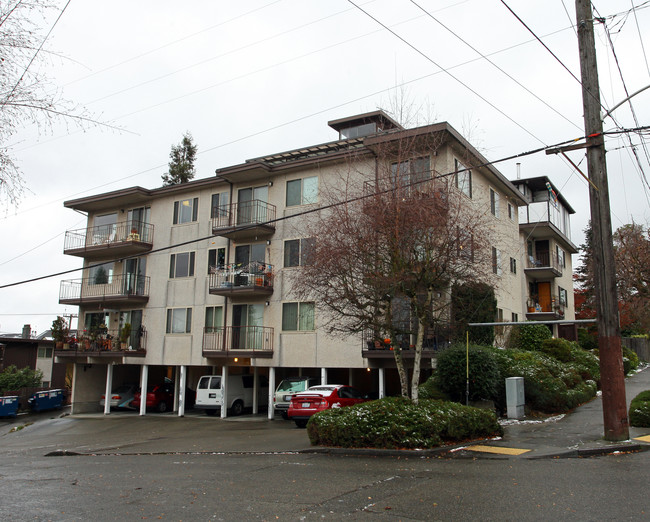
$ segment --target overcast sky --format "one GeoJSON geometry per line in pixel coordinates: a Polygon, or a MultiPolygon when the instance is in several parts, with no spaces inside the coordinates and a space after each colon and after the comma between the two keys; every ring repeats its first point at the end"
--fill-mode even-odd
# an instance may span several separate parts
{"type": "MultiPolygon", "coordinates": [[[[62,206],[65,200],[131,186],[158,187],[166,170],[171,145],[179,143],[185,131],[191,132],[198,147],[197,179],[213,176],[215,169],[243,162],[249,158],[334,140],[338,137],[326,121],[382,108],[390,110],[396,92],[421,111],[421,122],[447,121],[492,161],[583,135],[581,86],[574,76],[580,78],[573,0],[506,0],[519,21],[500,0],[361,0],[356,4],[342,0],[292,0],[228,2],[152,0],[97,2],[72,0],[50,35],[47,47],[62,57],[52,57],[47,75],[65,98],[84,105],[102,120],[123,128],[121,133],[96,126],[82,130],[61,124],[47,134],[27,125],[13,145],[29,189],[18,208],[0,216],[0,286],[81,266],[81,258],[62,255],[65,231],[85,227],[85,217],[62,206]]],[[[596,40],[603,105],[610,108],[630,94],[650,84],[650,4],[642,0],[594,0],[599,18],[596,40]],[[610,31],[614,54],[605,30],[610,31]]],[[[643,175],[650,176],[649,153],[636,133],[607,139],[607,154],[614,228],[631,221],[650,223],[650,191],[643,175]],[[637,162],[628,140],[636,145],[637,162]]],[[[27,323],[39,333],[49,328],[57,313],[76,313],[76,307],[58,305],[59,282],[82,277],[81,272],[0,290],[0,333],[17,332],[27,323]]],[[[572,218],[572,240],[579,246],[589,215],[587,183],[564,159],[542,153],[496,164],[509,179],[515,179],[519,160],[522,177],[548,175],[577,212],[572,218]]],[[[632,99],[636,120],[627,104],[605,121],[605,129],[650,125],[650,88],[632,99]]],[[[576,150],[569,155],[586,172],[584,153],[576,150]]],[[[51,13],[47,33],[59,13],[51,13]]]]}

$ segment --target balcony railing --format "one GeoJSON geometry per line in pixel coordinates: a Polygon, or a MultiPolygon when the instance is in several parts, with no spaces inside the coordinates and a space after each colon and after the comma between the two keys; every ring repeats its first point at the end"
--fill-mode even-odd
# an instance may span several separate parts
{"type": "Polygon", "coordinates": [[[274,330],[272,327],[254,326],[226,326],[224,327],[205,327],[203,335],[203,355],[207,357],[216,357],[232,355],[238,355],[260,357],[272,357],[273,351],[273,344],[274,330]]]}
{"type": "Polygon", "coordinates": [[[209,293],[216,295],[244,295],[248,296],[253,295],[270,295],[273,291],[273,265],[258,262],[254,262],[242,267],[234,265],[228,265],[224,267],[210,267],[209,286],[209,293]]]}
{"type": "Polygon", "coordinates": [[[545,252],[541,252],[533,256],[528,256],[526,260],[526,265],[525,269],[535,273],[540,277],[561,277],[563,272],[560,261],[555,253],[545,252]]]}
{"type": "Polygon", "coordinates": [[[527,311],[526,315],[528,319],[535,320],[540,320],[561,319],[564,317],[566,304],[560,301],[558,297],[552,294],[549,299],[540,299],[535,296],[531,296],[528,298],[527,311]]]}
{"type": "Polygon", "coordinates": [[[86,257],[97,257],[107,255],[108,249],[112,255],[124,255],[135,254],[152,250],[154,226],[148,223],[133,221],[107,225],[102,225],[85,229],[74,230],[66,232],[64,244],[64,254],[86,257]]]}
{"type": "Polygon", "coordinates": [[[276,206],[260,200],[253,200],[244,202],[234,203],[213,208],[212,211],[212,226],[213,234],[235,239],[239,239],[264,235],[269,235],[275,233],[276,206]]]}
{"type": "Polygon", "coordinates": [[[98,282],[98,278],[87,278],[76,280],[65,280],[60,283],[59,303],[78,305],[85,303],[93,303],[112,302],[116,304],[123,303],[143,303],[148,301],[149,297],[150,278],[146,276],[138,276],[134,274],[106,276],[106,282],[98,282]]]}
{"type": "MultiPolygon", "coordinates": [[[[363,332],[362,343],[363,341],[362,354],[364,358],[376,358],[393,357],[392,351],[397,347],[402,348],[402,356],[408,359],[414,356],[417,333],[416,328],[407,327],[400,329],[403,333],[396,334],[395,338],[391,338],[387,335],[382,335],[368,331],[363,332]]],[[[449,327],[445,325],[438,325],[438,326],[426,328],[423,343],[423,354],[425,358],[434,356],[438,351],[448,347],[450,343],[451,332],[449,327]]]]}
{"type": "Polygon", "coordinates": [[[147,331],[143,325],[138,329],[132,330],[127,338],[120,338],[120,330],[110,330],[98,328],[90,331],[84,330],[79,339],[77,339],[70,343],[64,344],[63,348],[55,350],[57,356],[67,356],[84,355],[111,352],[125,352],[127,355],[142,356],[146,355],[146,347],[147,331]]]}

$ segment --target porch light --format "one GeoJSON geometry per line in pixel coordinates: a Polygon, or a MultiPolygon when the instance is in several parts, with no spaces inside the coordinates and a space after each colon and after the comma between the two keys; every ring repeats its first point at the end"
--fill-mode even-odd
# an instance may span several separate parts
{"type": "Polygon", "coordinates": [[[239,359],[236,357],[234,358],[234,362],[238,362],[239,359]]]}

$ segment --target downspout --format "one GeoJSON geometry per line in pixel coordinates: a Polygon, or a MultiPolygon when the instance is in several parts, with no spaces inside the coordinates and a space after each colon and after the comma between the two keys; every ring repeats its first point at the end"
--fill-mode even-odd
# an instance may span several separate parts
{"type": "MultiPolygon", "coordinates": [[[[224,296],[223,328],[222,343],[222,350],[225,355],[226,351],[226,334],[225,336],[228,314],[228,310],[229,300],[228,296],[224,296]]],[[[233,198],[233,194],[234,190],[233,184],[230,180],[220,177],[217,173],[217,178],[227,182],[229,185],[229,215],[232,219],[233,198]]],[[[226,264],[229,262],[230,258],[231,245],[232,241],[229,237],[228,239],[226,250],[226,264]]]]}

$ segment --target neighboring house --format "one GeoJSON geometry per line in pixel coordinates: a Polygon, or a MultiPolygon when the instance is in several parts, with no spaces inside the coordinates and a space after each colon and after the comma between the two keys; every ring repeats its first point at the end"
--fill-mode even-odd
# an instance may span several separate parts
{"type": "MultiPolygon", "coordinates": [[[[72,412],[95,411],[103,391],[124,383],[158,384],[169,378],[175,382],[175,407],[182,416],[185,389],[195,389],[201,375],[215,373],[248,373],[268,378],[270,404],[275,384],[287,376],[304,375],[320,378],[322,382],[350,383],[381,396],[399,391],[392,351],[369,350],[356,335],[346,339],[326,335],[318,302],[299,302],[292,296],[288,274],[299,269],[309,238],[300,236],[300,219],[282,219],[320,205],[323,186],[345,173],[362,183],[375,180],[380,162],[397,176],[450,174],[454,190],[460,191],[467,202],[489,210],[500,240],[492,248],[499,321],[560,318],[558,304],[567,319],[573,318],[570,254],[575,252],[568,233],[569,206],[561,198],[563,226],[558,227],[551,207],[548,220],[541,213],[525,214],[541,198],[538,179],[510,182],[446,122],[406,130],[381,111],[329,122],[340,135],[336,141],[265,156],[215,171],[217,176],[151,190],[133,187],[65,202],[66,207],[89,215],[86,228],[66,232],[64,253],[84,259],[83,277],[61,282],[59,303],[79,306],[78,347],[56,351],[57,360],[74,364],[72,412]],[[408,141],[416,145],[416,156],[404,158],[391,153],[394,145],[408,141]],[[543,310],[528,313],[527,302],[534,292],[543,310]],[[531,257],[547,265],[528,266],[528,237],[532,243],[531,257]],[[556,247],[563,249],[563,262],[550,261],[556,247]],[[529,217],[520,225],[521,215],[529,217]]],[[[436,351],[426,348],[423,361],[430,363],[436,351]]]]}
{"type": "Polygon", "coordinates": [[[20,369],[28,367],[34,370],[41,370],[43,374],[42,387],[65,388],[66,363],[54,363],[54,342],[43,335],[36,338],[31,336],[31,329],[29,325],[25,325],[22,333],[13,335],[7,333],[0,337],[0,372],[13,365],[20,369]]]}

